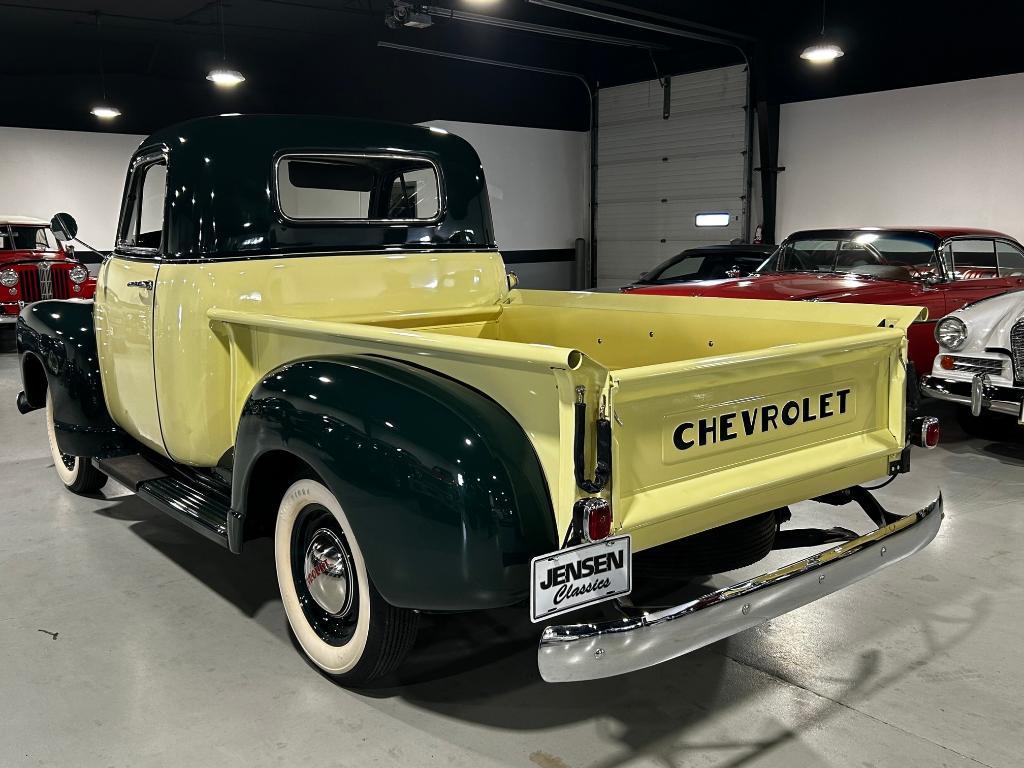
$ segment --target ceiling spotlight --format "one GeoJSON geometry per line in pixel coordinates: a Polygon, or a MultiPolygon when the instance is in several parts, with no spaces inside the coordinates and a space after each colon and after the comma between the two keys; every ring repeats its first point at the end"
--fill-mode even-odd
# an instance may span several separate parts
{"type": "Polygon", "coordinates": [[[210,70],[206,79],[212,82],[219,87],[232,88],[245,81],[245,77],[237,70],[221,68],[210,70]]]}
{"type": "Polygon", "coordinates": [[[820,41],[805,48],[801,54],[801,58],[817,65],[830,63],[843,56],[844,52],[840,46],[834,43],[826,42],[825,37],[825,17],[826,13],[825,0],[822,1],[820,41]]]}
{"type": "Polygon", "coordinates": [[[115,107],[107,105],[96,105],[91,110],[91,114],[101,119],[108,120],[115,118],[121,115],[120,110],[115,107]]]}
{"type": "Polygon", "coordinates": [[[836,59],[843,56],[844,52],[840,46],[832,43],[818,43],[809,46],[802,51],[801,58],[815,64],[830,63],[836,59]]]}
{"type": "Polygon", "coordinates": [[[222,88],[233,88],[245,81],[245,77],[238,71],[227,67],[226,45],[222,1],[218,0],[217,4],[218,16],[222,47],[222,66],[211,70],[207,76],[207,80],[222,88]]]}
{"type": "Polygon", "coordinates": [[[102,96],[102,101],[90,110],[91,114],[98,118],[105,120],[111,120],[121,115],[120,110],[112,106],[107,103],[107,95],[105,85],[105,78],[103,64],[103,41],[100,28],[100,11],[95,11],[96,25],[97,54],[98,66],[98,71],[100,83],[100,89],[102,96]]]}

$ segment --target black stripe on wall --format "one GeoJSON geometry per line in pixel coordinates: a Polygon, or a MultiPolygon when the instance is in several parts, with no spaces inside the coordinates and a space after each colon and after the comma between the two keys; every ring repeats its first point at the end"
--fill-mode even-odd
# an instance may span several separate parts
{"type": "Polygon", "coordinates": [[[545,262],[572,262],[575,258],[575,249],[570,248],[562,249],[549,249],[501,251],[502,258],[506,264],[540,263],[545,262]]]}

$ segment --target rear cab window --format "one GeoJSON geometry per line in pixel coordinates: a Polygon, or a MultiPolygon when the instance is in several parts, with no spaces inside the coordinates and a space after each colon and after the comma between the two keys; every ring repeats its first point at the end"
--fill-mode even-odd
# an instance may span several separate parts
{"type": "Polygon", "coordinates": [[[276,166],[277,203],[280,213],[288,219],[298,221],[331,221],[361,223],[429,222],[438,220],[443,212],[441,180],[437,165],[425,158],[385,155],[322,155],[288,154],[280,157],[276,166]]]}

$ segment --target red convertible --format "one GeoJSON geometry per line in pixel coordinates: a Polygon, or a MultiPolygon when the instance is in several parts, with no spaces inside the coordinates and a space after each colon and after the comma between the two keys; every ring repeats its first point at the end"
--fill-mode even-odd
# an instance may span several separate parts
{"type": "Polygon", "coordinates": [[[72,252],[56,241],[49,225],[43,221],[26,217],[0,215],[0,324],[15,322],[22,307],[27,303],[44,299],[93,298],[96,281],[74,256],[72,252]]]}
{"type": "Polygon", "coordinates": [[[916,324],[909,329],[909,354],[919,375],[929,373],[938,349],[933,333],[936,320],[967,304],[997,294],[1024,288],[1024,247],[1014,239],[996,231],[967,228],[862,228],[800,231],[790,235],[752,276],[655,286],[633,286],[622,289],[629,293],[762,299],[824,301],[921,306],[928,308],[929,321],[916,324]]]}

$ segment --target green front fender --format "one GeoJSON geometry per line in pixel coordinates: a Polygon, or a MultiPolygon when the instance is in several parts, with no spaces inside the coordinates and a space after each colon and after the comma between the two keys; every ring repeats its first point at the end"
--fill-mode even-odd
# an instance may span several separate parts
{"type": "Polygon", "coordinates": [[[508,605],[527,598],[530,558],[558,548],[550,496],[535,452],[521,426],[499,405],[481,393],[438,374],[406,363],[379,358],[361,357],[300,361],[271,372],[251,393],[240,419],[234,457],[232,547],[240,546],[253,471],[274,471],[260,456],[291,454],[310,466],[339,499],[354,530],[374,584],[386,600],[396,606],[427,610],[468,610],[508,605]]]}
{"type": "Polygon", "coordinates": [[[17,323],[17,342],[25,397],[24,410],[44,408],[48,390],[53,400],[55,436],[61,451],[77,456],[104,458],[137,452],[139,445],[114,422],[106,407],[102,385],[97,344],[93,323],[93,302],[78,300],[46,300],[30,304],[22,310],[17,323]]]}

